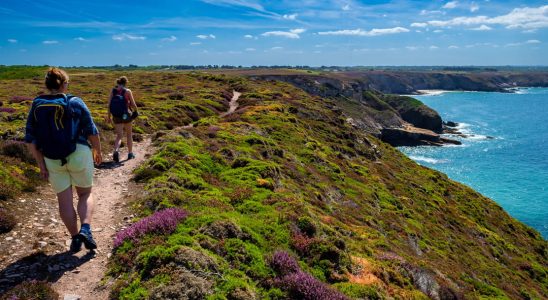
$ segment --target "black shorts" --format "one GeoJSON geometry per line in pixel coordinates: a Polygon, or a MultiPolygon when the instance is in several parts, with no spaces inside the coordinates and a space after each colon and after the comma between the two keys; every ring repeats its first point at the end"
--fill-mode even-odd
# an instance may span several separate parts
{"type": "Polygon", "coordinates": [[[127,119],[124,119],[119,117],[113,116],[113,122],[116,124],[121,124],[130,123],[139,116],[138,112],[136,111],[130,114],[127,119]]]}
{"type": "Polygon", "coordinates": [[[116,124],[121,124],[130,123],[134,120],[132,118],[128,118],[124,120],[123,118],[115,117],[113,117],[113,123],[116,124]]]}

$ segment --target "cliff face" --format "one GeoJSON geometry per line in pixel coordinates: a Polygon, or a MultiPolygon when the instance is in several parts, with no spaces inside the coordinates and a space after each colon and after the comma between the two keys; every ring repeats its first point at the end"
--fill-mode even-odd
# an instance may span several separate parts
{"type": "Polygon", "coordinates": [[[527,86],[533,86],[544,87],[548,86],[548,72],[517,72],[513,73],[507,72],[454,72],[426,71],[422,72],[396,71],[366,71],[362,72],[347,72],[335,73],[339,76],[364,82],[367,89],[373,89],[384,93],[397,94],[417,94],[419,90],[431,89],[452,90],[475,91],[508,92],[508,88],[527,86]]]}
{"type": "Polygon", "coordinates": [[[349,122],[359,129],[366,131],[393,145],[440,145],[448,141],[441,138],[438,133],[442,131],[442,120],[439,114],[419,101],[410,97],[391,95],[386,95],[371,89],[371,85],[361,80],[347,79],[331,76],[297,75],[262,75],[252,77],[267,80],[276,80],[290,83],[306,91],[311,94],[326,98],[332,99],[343,115],[349,117],[349,122]],[[414,130],[414,127],[427,130],[414,130]]]}

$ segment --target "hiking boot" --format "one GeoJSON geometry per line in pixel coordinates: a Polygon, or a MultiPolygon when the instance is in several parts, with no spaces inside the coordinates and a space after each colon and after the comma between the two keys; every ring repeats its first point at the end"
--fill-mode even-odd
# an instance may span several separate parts
{"type": "Polygon", "coordinates": [[[128,154],[128,159],[127,157],[128,160],[136,158],[135,157],[135,155],[131,152],[129,153],[128,154]]]}
{"type": "Polygon", "coordinates": [[[117,151],[116,150],[113,154],[113,159],[115,163],[119,163],[119,152],[117,151]]]}
{"type": "Polygon", "coordinates": [[[70,251],[76,253],[80,251],[82,246],[83,241],[82,240],[78,234],[74,236],[73,235],[72,240],[70,246],[70,251]]]}
{"type": "Polygon", "coordinates": [[[97,248],[97,245],[92,236],[92,234],[93,233],[82,230],[81,229],[79,234],[78,234],[82,240],[86,249],[92,250],[97,248]]]}

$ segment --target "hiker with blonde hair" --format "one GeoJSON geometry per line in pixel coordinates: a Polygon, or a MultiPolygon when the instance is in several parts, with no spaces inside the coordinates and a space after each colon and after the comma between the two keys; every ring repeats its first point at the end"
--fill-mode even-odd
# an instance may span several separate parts
{"type": "Polygon", "coordinates": [[[128,150],[127,160],[135,158],[133,151],[132,122],[138,115],[136,104],[131,90],[126,87],[128,80],[126,76],[122,76],[116,80],[116,86],[111,91],[108,102],[106,120],[110,123],[114,123],[114,125],[116,136],[114,146],[113,159],[117,164],[120,160],[119,155],[119,150],[122,138],[125,130],[125,132],[128,150]]]}
{"type": "Polygon", "coordinates": [[[41,177],[48,180],[57,195],[59,207],[60,216],[72,237],[70,251],[79,252],[83,243],[87,249],[94,250],[97,246],[93,238],[90,225],[94,208],[94,202],[92,194],[94,163],[101,164],[102,160],[101,148],[98,130],[86,105],[81,98],[67,94],[69,83],[69,77],[66,72],[58,68],[53,67],[48,70],[45,79],[45,84],[50,94],[38,96],[33,102],[27,119],[25,140],[40,169],[41,177]],[[77,212],[74,208],[72,186],[74,186],[78,197],[77,212]],[[81,227],[78,231],[78,215],[80,219],[81,227]]]}

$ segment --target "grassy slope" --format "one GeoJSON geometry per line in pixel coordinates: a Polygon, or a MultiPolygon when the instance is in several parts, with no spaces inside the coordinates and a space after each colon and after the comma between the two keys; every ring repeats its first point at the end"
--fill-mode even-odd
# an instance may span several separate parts
{"type": "MultiPolygon", "coordinates": [[[[286,294],[272,285],[273,272],[264,259],[276,249],[287,249],[298,258],[303,269],[352,297],[374,297],[424,298],[427,292],[476,298],[547,297],[546,243],[538,233],[508,216],[498,205],[466,187],[450,180],[443,174],[417,165],[393,148],[371,137],[356,131],[325,106],[325,100],[311,96],[287,84],[249,81],[244,79],[220,76],[138,72],[128,74],[144,115],[137,126],[144,132],[155,132],[193,121],[196,128],[165,134],[156,134],[159,151],[136,172],[136,179],[144,184],[145,193],[135,201],[135,209],[145,216],[164,207],[182,207],[191,213],[172,235],[149,236],[136,243],[125,242],[112,257],[110,275],[117,279],[111,296],[136,300],[145,295],[159,295],[172,285],[186,291],[198,287],[216,299],[282,298],[286,294]],[[240,102],[241,108],[233,115],[220,120],[216,113],[227,109],[226,93],[235,88],[243,93],[240,102]]],[[[97,117],[104,115],[104,103],[116,73],[78,75],[74,72],[71,85],[72,92],[83,97],[97,117]]],[[[17,93],[33,96],[40,88],[37,80],[29,79],[17,93]]],[[[1,101],[11,96],[11,81],[0,81],[1,101]]],[[[20,121],[2,119],[7,128],[21,128],[20,121]]],[[[29,107],[15,103],[6,105],[25,111],[29,107]]],[[[99,122],[108,137],[109,127],[99,122]]]]}
{"type": "Polygon", "coordinates": [[[147,195],[137,201],[138,209],[148,214],[163,207],[178,206],[186,209],[192,214],[176,232],[165,239],[151,238],[135,245],[128,243],[118,251],[112,264],[114,275],[124,274],[117,291],[126,296],[153,291],[158,281],[172,274],[173,270],[158,271],[157,263],[169,264],[176,249],[184,245],[214,258],[223,274],[209,279],[215,282],[212,292],[219,297],[230,297],[238,287],[260,297],[275,297],[279,292],[268,284],[273,272],[265,265],[264,258],[275,249],[290,249],[299,257],[306,270],[355,297],[373,294],[420,298],[423,294],[417,291],[421,276],[435,279],[441,287],[437,292],[472,297],[517,297],[521,295],[546,295],[546,244],[538,233],[509,217],[498,205],[466,187],[451,181],[443,174],[417,165],[390,146],[356,132],[324,106],[325,100],[314,98],[286,84],[249,81],[241,84],[243,109],[226,121],[211,117],[186,133],[187,138],[175,134],[159,138],[160,151],[137,172],[137,178],[146,184],[147,195]],[[370,275],[368,288],[348,281],[350,273],[370,275]],[[240,228],[243,236],[220,236],[226,226],[240,228]],[[138,257],[128,265],[128,257],[138,257]]]}

